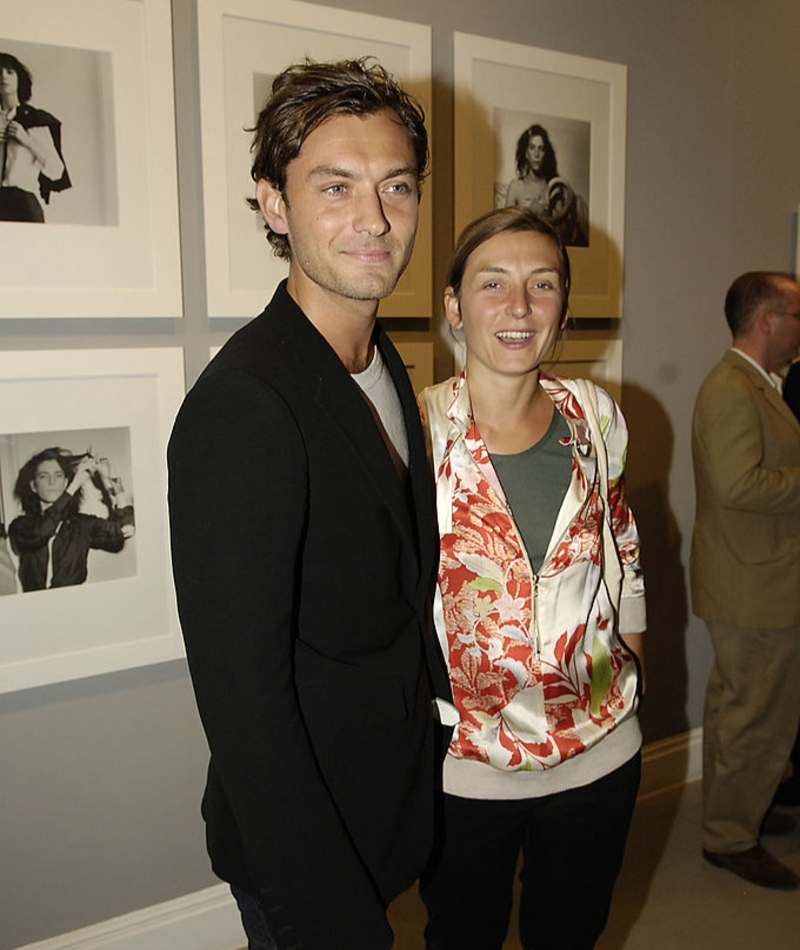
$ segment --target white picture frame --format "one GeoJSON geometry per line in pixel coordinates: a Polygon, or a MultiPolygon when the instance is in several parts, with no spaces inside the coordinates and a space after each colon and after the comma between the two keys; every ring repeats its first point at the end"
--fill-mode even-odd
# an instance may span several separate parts
{"type": "Polygon", "coordinates": [[[33,74],[31,105],[52,113],[61,123],[63,158],[73,186],[50,196],[43,225],[29,222],[0,221],[3,267],[0,276],[0,318],[106,317],[182,317],[182,303],[170,0],[27,0],[10,4],[0,24],[0,48],[16,56],[33,74]]]}
{"type": "MultiPolygon", "coordinates": [[[[427,26],[291,0],[198,0],[198,32],[206,270],[208,314],[212,317],[246,317],[260,313],[278,282],[287,275],[287,264],[273,256],[260,218],[245,203],[256,187],[251,178],[250,132],[272,76],[307,56],[318,61],[374,56],[424,105],[429,141],[431,137],[431,29],[427,26]]],[[[381,303],[380,316],[430,317],[432,296],[431,179],[425,182],[415,249],[410,263],[393,294],[381,303]]]]}
{"type": "Polygon", "coordinates": [[[455,225],[457,236],[466,224],[504,200],[498,193],[497,182],[508,182],[515,174],[516,139],[534,123],[549,126],[558,161],[560,179],[576,178],[574,191],[584,200],[588,213],[588,246],[569,247],[572,271],[571,313],[577,317],[621,317],[624,239],[627,67],[623,65],[460,33],[454,33],[455,126],[454,149],[455,225]],[[558,129],[565,150],[560,154],[553,127],[558,129]],[[571,170],[564,172],[562,158],[571,162],[571,170]]]}
{"type": "MultiPolygon", "coordinates": [[[[185,392],[183,348],[159,348],[0,352],[0,497],[6,529],[22,512],[13,484],[24,464],[39,451],[57,444],[80,455],[88,450],[99,455],[109,443],[123,448],[125,458],[111,457],[116,471],[123,475],[135,516],[135,533],[121,553],[89,550],[87,580],[77,585],[23,592],[17,579],[17,590],[0,597],[0,693],[170,660],[184,655],[174,598],[168,540],[166,447],[172,423],[185,392]],[[134,550],[133,568],[97,579],[95,557],[118,558],[130,547],[134,550]]],[[[3,553],[19,566],[8,538],[3,553]]]]}

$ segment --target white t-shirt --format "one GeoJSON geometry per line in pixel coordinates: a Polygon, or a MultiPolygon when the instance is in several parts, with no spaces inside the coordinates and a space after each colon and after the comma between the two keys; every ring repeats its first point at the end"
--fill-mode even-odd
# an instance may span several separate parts
{"type": "Polygon", "coordinates": [[[376,345],[371,363],[363,372],[351,375],[361,389],[375,417],[396,467],[401,475],[407,469],[409,458],[408,439],[399,397],[391,377],[386,369],[384,361],[376,345]]]}

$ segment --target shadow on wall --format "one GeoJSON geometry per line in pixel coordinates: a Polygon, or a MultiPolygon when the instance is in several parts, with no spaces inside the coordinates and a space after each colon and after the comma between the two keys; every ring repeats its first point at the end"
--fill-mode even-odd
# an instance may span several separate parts
{"type": "Polygon", "coordinates": [[[630,444],[627,465],[627,481],[629,501],[637,520],[642,543],[642,561],[647,587],[648,630],[646,643],[647,693],[639,713],[646,743],[687,731],[689,724],[686,712],[688,677],[685,649],[685,637],[688,621],[688,592],[686,586],[684,566],[681,562],[681,536],[677,521],[669,505],[669,478],[673,457],[674,436],[671,423],[663,407],[651,393],[636,385],[624,384],[623,389],[623,406],[630,433],[630,444]]]}

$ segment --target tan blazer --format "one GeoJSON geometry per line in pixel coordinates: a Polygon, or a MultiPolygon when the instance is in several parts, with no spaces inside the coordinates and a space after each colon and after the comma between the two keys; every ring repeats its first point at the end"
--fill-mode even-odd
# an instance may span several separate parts
{"type": "Polygon", "coordinates": [[[692,440],[696,493],[696,512],[690,564],[694,613],[709,621],[749,627],[784,628],[800,624],[800,424],[775,388],[746,360],[731,349],[710,373],[699,390],[694,409],[692,440]]]}

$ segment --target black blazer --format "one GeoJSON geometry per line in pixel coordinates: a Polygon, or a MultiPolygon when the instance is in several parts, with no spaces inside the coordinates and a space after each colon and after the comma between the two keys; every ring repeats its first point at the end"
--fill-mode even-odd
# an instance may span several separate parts
{"type": "Polygon", "coordinates": [[[409,439],[409,475],[405,492],[366,402],[329,345],[288,295],[284,282],[263,314],[235,334],[193,387],[180,410],[169,445],[171,535],[176,592],[192,680],[212,755],[203,807],[212,864],[218,876],[257,895],[281,948],[375,950],[392,944],[384,906],[416,880],[430,848],[435,762],[430,684],[424,654],[428,650],[442,695],[449,695],[429,620],[437,552],[432,486],[415,398],[399,355],[379,327],[375,337],[399,393],[409,439]]]}
{"type": "Polygon", "coordinates": [[[783,391],[784,398],[787,403],[796,417],[800,420],[800,362],[794,362],[789,368],[784,382],[783,391]]]}

